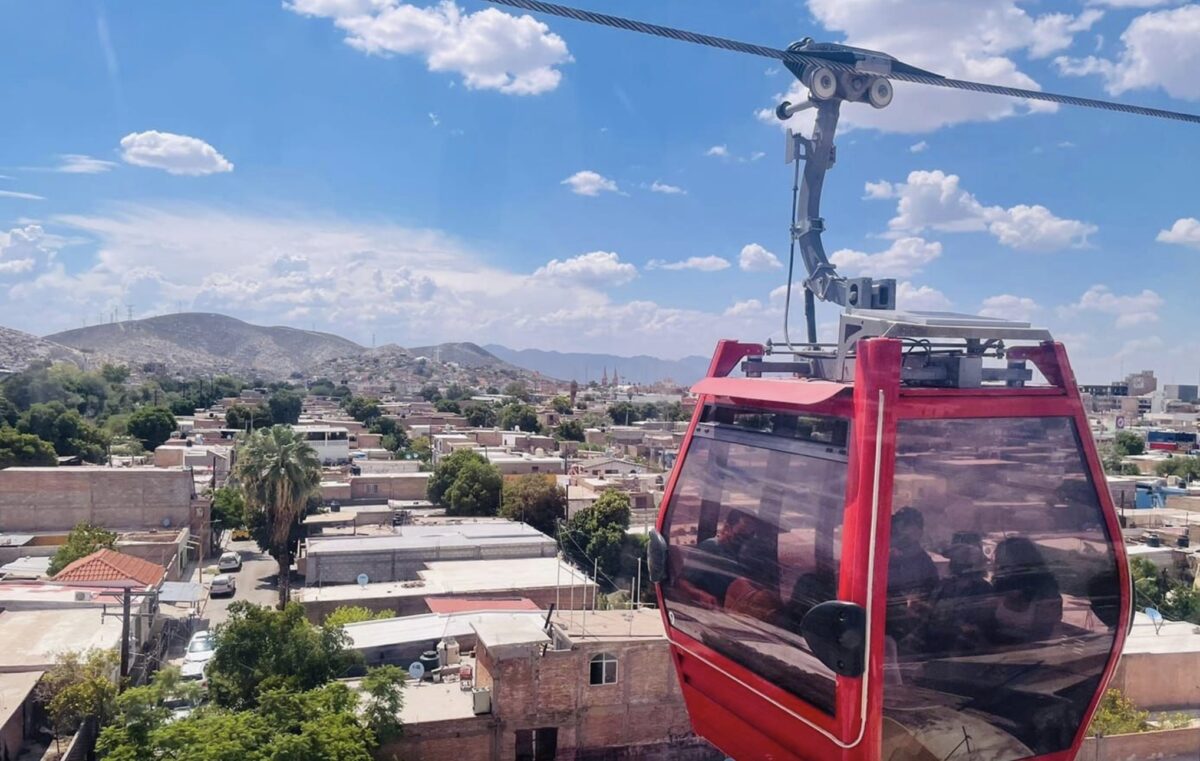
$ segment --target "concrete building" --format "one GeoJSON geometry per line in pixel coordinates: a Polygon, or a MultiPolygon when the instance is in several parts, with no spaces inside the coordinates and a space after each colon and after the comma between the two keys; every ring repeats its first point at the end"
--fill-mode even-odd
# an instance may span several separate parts
{"type": "Polygon", "coordinates": [[[294,429],[307,443],[315,449],[318,457],[323,464],[337,464],[349,462],[350,457],[349,434],[347,428],[341,426],[321,425],[295,425],[294,429]]]}
{"type": "Polygon", "coordinates": [[[1166,384],[1163,389],[1166,398],[1170,400],[1176,400],[1189,403],[1194,403],[1200,400],[1200,386],[1194,385],[1166,384]]]}
{"type": "Polygon", "coordinates": [[[82,521],[112,530],[163,530],[187,527],[206,549],[210,546],[210,501],[198,496],[191,471],[180,468],[113,468],[96,466],[61,467],[16,467],[0,470],[0,533],[45,534],[59,532],[64,534],[82,521]]]}
{"type": "Polygon", "coordinates": [[[300,564],[309,586],[354,583],[361,573],[374,582],[408,581],[418,579],[417,572],[432,562],[529,558],[553,558],[558,553],[555,541],[522,522],[490,522],[455,525],[403,526],[386,535],[317,537],[307,541],[300,564]]]}
{"type": "Polygon", "coordinates": [[[409,761],[536,761],[553,758],[700,761],[723,758],[714,748],[694,737],[671,662],[659,612],[655,610],[589,612],[585,621],[580,615],[556,615],[548,628],[539,620],[492,620],[475,623],[476,645],[472,691],[461,690],[459,684],[436,684],[419,687],[423,699],[406,701],[404,712],[405,736],[396,746],[383,748],[381,756],[402,751],[409,761]]]}
{"type": "Polygon", "coordinates": [[[21,753],[27,737],[34,735],[37,730],[36,722],[37,716],[34,703],[34,691],[44,672],[39,670],[17,673],[0,674],[0,760],[17,759],[21,753]]]}
{"type": "Polygon", "coordinates": [[[562,474],[566,472],[566,464],[563,458],[550,455],[541,455],[518,452],[487,450],[486,455],[489,462],[495,465],[502,475],[524,475],[537,473],[544,474],[562,474]]]}
{"type": "Polygon", "coordinates": [[[405,472],[364,472],[360,475],[349,476],[349,500],[354,501],[420,500],[426,497],[428,480],[431,474],[427,472],[405,472]]]}
{"type": "MultiPolygon", "coordinates": [[[[356,623],[347,625],[345,631],[349,639],[349,648],[361,653],[369,666],[389,664],[405,667],[420,657],[423,652],[435,649],[439,642],[448,637],[455,639],[464,653],[476,648],[475,626],[482,623],[531,621],[538,626],[547,614],[525,599],[531,608],[510,609],[497,604],[496,608],[450,613],[430,613],[356,623]]],[[[515,601],[489,601],[498,603],[515,601]]]]}
{"type": "Polygon", "coordinates": [[[430,612],[439,600],[447,598],[482,600],[523,598],[530,600],[541,609],[557,603],[562,609],[581,609],[595,597],[595,584],[582,572],[554,557],[529,558],[432,562],[406,580],[382,583],[350,584],[302,588],[297,595],[309,619],[318,622],[338,607],[351,605],[365,607],[374,611],[389,611],[399,616],[409,616],[430,612]]]}
{"type": "Polygon", "coordinates": [[[1145,370],[1127,375],[1124,382],[1128,389],[1129,396],[1139,396],[1150,393],[1156,390],[1158,386],[1157,380],[1152,370],[1145,370]]]}

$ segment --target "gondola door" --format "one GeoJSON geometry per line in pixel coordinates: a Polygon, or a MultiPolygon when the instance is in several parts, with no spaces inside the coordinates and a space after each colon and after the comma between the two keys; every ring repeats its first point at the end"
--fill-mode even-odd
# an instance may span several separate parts
{"type": "Polygon", "coordinates": [[[860,375],[857,384],[713,377],[696,386],[701,401],[665,496],[656,536],[661,582],[658,588],[681,684],[695,730],[735,759],[877,759],[880,750],[881,656],[884,604],[878,585],[885,583],[886,544],[880,517],[890,514],[891,447],[889,401],[895,399],[900,357],[898,344],[886,340],[863,348],[858,366],[875,368],[860,375]]]}

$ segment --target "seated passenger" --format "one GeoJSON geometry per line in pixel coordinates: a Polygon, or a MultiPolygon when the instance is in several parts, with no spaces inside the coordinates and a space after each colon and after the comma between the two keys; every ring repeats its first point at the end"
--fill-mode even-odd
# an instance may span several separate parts
{"type": "Polygon", "coordinates": [[[734,579],[745,574],[739,565],[738,560],[742,547],[756,535],[757,529],[755,518],[742,511],[734,509],[728,513],[716,536],[702,541],[696,546],[699,551],[688,559],[686,575],[687,580],[719,601],[723,600],[727,589],[734,579]]]}
{"type": "Polygon", "coordinates": [[[940,582],[930,598],[930,609],[928,618],[915,635],[917,642],[912,648],[931,655],[972,653],[981,651],[985,634],[990,627],[995,602],[992,585],[985,579],[987,564],[983,551],[975,544],[953,544],[945,553],[949,559],[949,576],[940,582]]]}
{"type": "Polygon", "coordinates": [[[739,565],[745,570],[745,575],[734,580],[729,585],[724,598],[724,606],[728,611],[748,615],[776,625],[783,606],[776,586],[773,582],[775,571],[775,561],[765,543],[756,541],[745,544],[739,557],[739,565]]]}
{"type": "Polygon", "coordinates": [[[685,571],[685,562],[682,548],[677,546],[671,546],[668,553],[669,575],[670,583],[668,589],[673,593],[682,597],[684,601],[707,608],[715,608],[719,606],[718,600],[710,594],[688,580],[685,571]]]}
{"type": "Polygon", "coordinates": [[[938,582],[937,570],[932,560],[921,545],[925,519],[920,511],[912,507],[904,507],[891,517],[891,541],[889,557],[886,632],[897,641],[902,654],[905,650],[904,643],[926,617],[929,607],[929,598],[938,582]]]}
{"type": "Polygon", "coordinates": [[[1017,644],[1040,641],[1049,637],[1062,618],[1063,604],[1057,580],[1034,543],[1025,537],[1009,537],[997,545],[993,562],[992,584],[998,601],[994,614],[992,637],[996,642],[1017,644]]]}

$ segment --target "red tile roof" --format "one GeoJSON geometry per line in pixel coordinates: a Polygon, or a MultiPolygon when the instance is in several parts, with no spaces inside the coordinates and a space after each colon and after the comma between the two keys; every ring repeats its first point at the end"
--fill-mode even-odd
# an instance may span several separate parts
{"type": "Polygon", "coordinates": [[[539,606],[531,600],[525,598],[491,599],[467,598],[427,598],[426,603],[431,612],[441,614],[481,611],[526,610],[536,611],[540,610],[539,606]]]}
{"type": "Polygon", "coordinates": [[[102,549],[69,564],[52,578],[57,582],[109,582],[130,580],[141,586],[157,586],[165,577],[165,569],[158,564],[112,550],[102,549]]]}

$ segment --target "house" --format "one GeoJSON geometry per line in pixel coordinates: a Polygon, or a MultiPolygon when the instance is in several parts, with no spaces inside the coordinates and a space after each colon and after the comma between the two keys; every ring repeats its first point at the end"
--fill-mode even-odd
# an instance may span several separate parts
{"type": "Polygon", "coordinates": [[[55,574],[53,580],[57,583],[78,586],[127,587],[139,589],[157,588],[165,579],[166,571],[161,565],[108,549],[102,549],[74,561],[55,574]]]}
{"type": "Polygon", "coordinates": [[[302,438],[315,450],[322,464],[336,464],[348,462],[350,458],[349,431],[345,426],[317,425],[297,425],[292,428],[302,438]]]}

